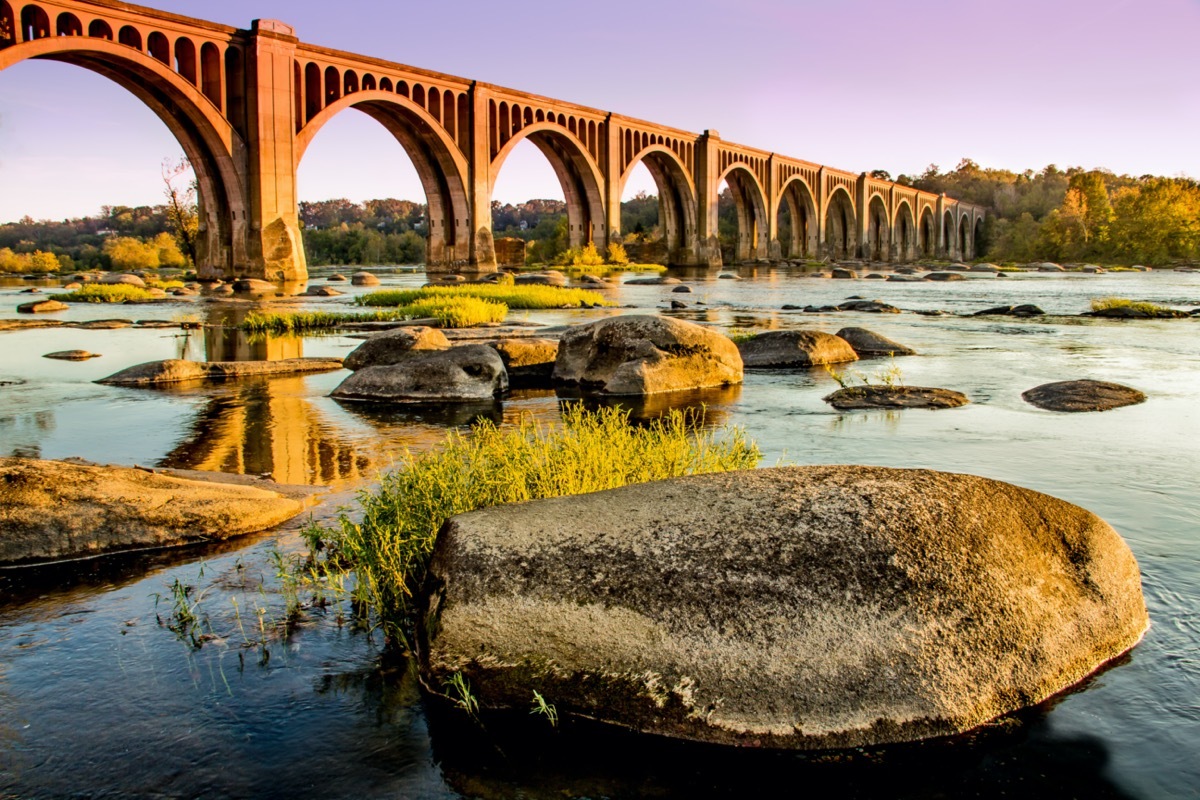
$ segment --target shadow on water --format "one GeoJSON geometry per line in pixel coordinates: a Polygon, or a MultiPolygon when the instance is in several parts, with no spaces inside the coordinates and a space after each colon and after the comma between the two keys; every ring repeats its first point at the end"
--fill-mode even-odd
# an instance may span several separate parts
{"type": "Polygon", "coordinates": [[[694,390],[670,392],[641,396],[613,396],[589,395],[565,389],[559,389],[557,393],[561,403],[579,403],[591,410],[608,407],[618,408],[627,411],[632,421],[650,421],[675,411],[686,411],[693,410],[701,413],[702,424],[707,427],[718,427],[726,423],[733,408],[741,398],[742,385],[736,385],[694,390]]]}
{"type": "Polygon", "coordinates": [[[516,712],[475,722],[439,700],[426,703],[434,756],[441,764],[446,782],[469,798],[660,797],[768,797],[799,794],[845,798],[914,798],[1011,797],[1015,794],[1031,798],[1132,798],[1105,776],[1111,757],[1107,744],[1097,736],[1055,734],[1047,718],[1053,707],[1095,680],[1095,676],[1072,690],[1031,709],[1021,711],[962,737],[886,747],[807,753],[739,749],[640,735],[596,723],[565,720],[552,730],[544,718],[516,712]]]}

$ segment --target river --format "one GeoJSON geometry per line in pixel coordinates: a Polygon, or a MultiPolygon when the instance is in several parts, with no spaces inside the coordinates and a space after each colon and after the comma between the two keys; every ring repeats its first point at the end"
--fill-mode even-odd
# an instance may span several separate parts
{"type": "MultiPolygon", "coordinates": [[[[767,266],[740,269],[740,281],[681,274],[694,292],[676,295],[669,286],[618,286],[605,290],[623,309],[513,313],[515,319],[566,325],[610,313],[653,312],[680,298],[690,307],[669,313],[728,329],[868,327],[921,353],[895,360],[907,384],[962,390],[972,404],[947,411],[835,412],[821,398],[838,386],[824,370],[748,372],[743,386],[672,402],[705,402],[709,423],[742,426],[764,451],[764,464],[858,463],[970,472],[1059,496],[1100,514],[1126,538],[1140,563],[1153,628],[1130,655],[1068,694],[961,741],[814,757],[750,753],[638,739],[589,729],[498,738],[422,701],[407,662],[385,658],[381,634],[357,628],[343,603],[308,610],[288,637],[270,632],[284,605],[272,554],[300,552],[299,520],[281,530],[215,545],[108,557],[48,568],[0,570],[0,797],[628,797],[767,796],[806,790],[845,797],[1200,797],[1200,377],[1200,320],[1126,321],[1080,318],[1092,297],[1120,296],[1190,308],[1200,305],[1200,274],[1165,271],[1098,275],[1026,273],[945,283],[828,280],[767,266]],[[1148,403],[1104,413],[1067,415],[1034,409],[1019,394],[1043,382],[1087,377],[1132,385],[1149,395],[1148,403]],[[189,586],[213,638],[195,650],[168,629],[174,582],[189,586]],[[780,306],[836,304],[854,294],[912,311],[942,309],[943,315],[784,312],[780,306]],[[1026,320],[963,316],[992,305],[1035,302],[1050,315],[1026,320]]],[[[92,383],[129,365],[160,358],[230,359],[344,355],[360,342],[344,335],[250,340],[230,329],[125,328],[113,330],[47,329],[0,332],[0,454],[271,474],[279,481],[330,486],[324,515],[373,479],[401,449],[434,447],[448,429],[483,415],[508,424],[526,414],[556,420],[560,401],[550,392],[522,391],[493,406],[417,411],[341,406],[327,396],[345,372],[236,382],[177,390],[128,389],[92,383]],[[76,347],[102,354],[86,362],[48,361],[42,354],[76,347]]],[[[200,299],[143,306],[74,306],[61,318],[235,321],[255,304],[200,299]]],[[[0,318],[14,317],[28,282],[0,281],[0,318]]],[[[347,288],[346,298],[290,301],[286,308],[329,308],[363,290],[347,288]]],[[[385,286],[420,286],[421,273],[381,273],[385,286]]],[[[851,366],[868,377],[892,365],[884,358],[851,366]]]]}

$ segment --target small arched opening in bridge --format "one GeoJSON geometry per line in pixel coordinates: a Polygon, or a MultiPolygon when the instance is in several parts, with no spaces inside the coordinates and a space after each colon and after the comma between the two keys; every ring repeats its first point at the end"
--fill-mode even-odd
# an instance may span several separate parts
{"type": "Polygon", "coordinates": [[[0,0],[0,48],[7,47],[15,43],[16,31],[17,31],[15,17],[11,5],[5,0],[0,0]]]}
{"type": "Polygon", "coordinates": [[[621,177],[621,234],[628,240],[640,237],[643,241],[643,254],[638,260],[680,265],[697,263],[698,227],[694,185],[679,155],[665,144],[651,142],[634,155],[634,160],[621,177]],[[648,178],[658,194],[654,197],[644,191],[648,178]],[[652,217],[656,225],[650,225],[652,217]],[[644,231],[639,234],[639,225],[644,231]]]}
{"type": "Polygon", "coordinates": [[[973,246],[974,242],[973,227],[968,216],[964,213],[960,218],[958,226],[959,238],[959,257],[964,260],[974,259],[973,246]]]}
{"type": "Polygon", "coordinates": [[[921,212],[919,228],[919,250],[922,258],[933,258],[936,254],[936,245],[937,241],[936,230],[933,212],[929,207],[924,207],[921,212]]]}
{"type": "Polygon", "coordinates": [[[942,242],[944,249],[942,256],[953,259],[959,257],[956,250],[957,244],[957,230],[955,225],[954,216],[952,211],[947,210],[943,216],[942,242]]]}
{"type": "Polygon", "coordinates": [[[64,12],[58,15],[56,23],[56,31],[58,36],[83,36],[83,26],[76,16],[68,12],[64,12]]]}
{"type": "Polygon", "coordinates": [[[113,32],[111,26],[103,20],[98,19],[92,21],[89,25],[88,32],[88,36],[94,38],[100,38],[113,41],[113,32]]]}
{"type": "Polygon", "coordinates": [[[605,222],[605,209],[598,166],[583,146],[578,134],[556,122],[535,122],[532,109],[502,103],[497,106],[497,120],[507,120],[512,132],[511,136],[492,160],[489,198],[494,197],[496,183],[509,156],[525,141],[532,142],[550,164],[558,180],[566,206],[567,222],[567,247],[580,248],[593,242],[601,255],[606,254],[608,238],[605,222]]]}
{"type": "Polygon", "coordinates": [[[852,200],[844,187],[838,187],[829,195],[825,213],[825,240],[827,257],[837,260],[842,260],[855,257],[858,245],[857,236],[857,220],[852,200]]]}
{"type": "Polygon", "coordinates": [[[757,178],[747,166],[739,162],[729,167],[718,183],[718,229],[722,242],[722,258],[736,264],[768,258],[769,230],[765,196],[757,178]],[[730,226],[728,205],[731,200],[736,227],[730,226]]]}
{"type": "Polygon", "coordinates": [[[880,195],[873,194],[868,203],[868,222],[866,256],[873,261],[885,261],[890,259],[891,237],[891,229],[887,209],[880,195]]]}
{"type": "Polygon", "coordinates": [[[805,181],[798,176],[788,182],[782,191],[777,220],[777,238],[781,246],[781,255],[788,259],[811,259],[817,256],[819,237],[819,231],[815,203],[809,187],[805,181]]]}
{"type": "Polygon", "coordinates": [[[27,5],[21,11],[21,24],[22,36],[26,42],[51,36],[49,15],[37,5],[27,5]]]}
{"type": "Polygon", "coordinates": [[[142,44],[143,40],[140,32],[135,28],[131,26],[123,26],[120,30],[118,36],[118,40],[120,44],[131,47],[142,52],[142,44]]]}
{"type": "MultiPolygon", "coordinates": [[[[0,50],[0,78],[11,80],[28,70],[47,69],[45,81],[58,82],[63,91],[46,90],[43,95],[52,98],[80,97],[79,107],[93,103],[93,95],[105,95],[102,83],[80,93],[72,87],[88,80],[77,70],[61,70],[46,62],[57,62],[78,67],[107,78],[148,108],[164,123],[175,141],[149,153],[144,146],[132,148],[129,158],[156,176],[147,187],[146,206],[162,203],[162,160],[176,156],[181,147],[194,171],[198,192],[198,233],[195,243],[195,264],[205,274],[227,274],[251,261],[244,247],[245,238],[233,234],[248,225],[241,179],[246,167],[237,161],[238,138],[218,109],[193,86],[169,66],[137,50],[113,42],[105,36],[64,36],[42,37],[0,50]]],[[[39,138],[40,145],[55,148],[56,161],[70,163],[71,148],[83,144],[87,149],[78,156],[84,159],[98,152],[129,151],[128,141],[142,141],[135,121],[139,114],[125,110],[113,124],[124,132],[118,143],[107,147],[96,139],[103,126],[95,125],[91,136],[56,142],[51,135],[39,138]]],[[[82,193],[95,174],[78,172],[57,182],[42,175],[37,183],[48,184],[82,193]]],[[[111,195],[97,202],[97,209],[77,210],[77,217],[97,212],[100,205],[120,203],[120,193],[128,190],[104,175],[106,187],[93,190],[111,195]]],[[[38,26],[43,22],[44,12],[28,5],[25,10],[38,26]]],[[[6,187],[14,195],[20,194],[13,187],[6,187]]]]}
{"type": "Polygon", "coordinates": [[[914,224],[912,210],[907,200],[901,200],[897,207],[893,227],[893,260],[904,262],[912,261],[915,256],[915,247],[914,247],[916,228],[914,224]]]}
{"type": "MultiPolygon", "coordinates": [[[[378,185],[379,164],[387,164],[386,174],[398,178],[394,190],[376,189],[379,198],[362,197],[358,200],[424,201],[425,207],[419,214],[403,203],[380,206],[371,218],[385,226],[363,236],[380,255],[357,256],[376,263],[412,262],[414,236],[425,237],[420,260],[428,271],[453,271],[468,262],[473,226],[466,191],[467,166],[464,154],[427,112],[405,97],[381,90],[352,92],[324,106],[321,99],[330,97],[329,88],[342,89],[344,77],[334,68],[311,64],[295,65],[293,73],[304,77],[295,87],[297,108],[303,107],[309,118],[296,136],[295,153],[299,196],[303,199],[321,201],[343,196],[344,175],[352,178],[355,185],[378,185]],[[353,117],[337,119],[345,109],[360,111],[380,125],[389,134],[367,151],[352,138],[339,132],[330,137],[336,152],[323,154],[314,168],[304,158],[318,133],[336,119],[338,130],[345,128],[368,140],[378,130],[373,124],[361,125],[353,117]],[[413,181],[401,151],[408,159],[417,177],[413,181]],[[333,180],[320,180],[321,175],[334,176],[333,180]],[[389,152],[400,158],[386,159],[389,152]]],[[[312,219],[304,222],[312,230],[312,219]]]]}

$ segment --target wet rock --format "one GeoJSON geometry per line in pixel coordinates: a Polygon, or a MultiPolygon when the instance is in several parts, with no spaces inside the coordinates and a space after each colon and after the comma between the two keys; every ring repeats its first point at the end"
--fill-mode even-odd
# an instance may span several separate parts
{"type": "Polygon", "coordinates": [[[1040,408],[1054,411],[1071,412],[1104,411],[1145,402],[1147,395],[1135,389],[1115,383],[1091,380],[1076,380],[1044,384],[1026,391],[1021,396],[1027,402],[1040,408]]]}
{"type": "Polygon", "coordinates": [[[684,302],[676,300],[672,300],[670,304],[671,309],[676,310],[680,310],[688,308],[688,304],[684,302]]]}
{"type": "Polygon", "coordinates": [[[326,278],[327,282],[345,282],[347,279],[345,275],[339,274],[334,274],[326,278]]]}
{"type": "Polygon", "coordinates": [[[98,381],[102,384],[132,386],[152,386],[199,380],[220,380],[247,377],[297,374],[330,371],[342,368],[342,359],[328,358],[295,358],[272,361],[217,362],[199,362],[177,359],[148,362],[128,368],[98,381]]]}
{"type": "Polygon", "coordinates": [[[552,384],[552,377],[559,347],[558,340],[539,338],[507,338],[489,343],[499,354],[509,377],[510,385],[515,388],[549,388],[552,384]]]}
{"type": "Polygon", "coordinates": [[[593,285],[605,285],[606,281],[602,278],[598,276],[590,274],[585,274],[580,279],[582,283],[593,285]]]}
{"type": "Polygon", "coordinates": [[[917,274],[917,269],[912,267],[898,267],[894,270],[896,274],[901,275],[909,276],[917,274]]]}
{"type": "Polygon", "coordinates": [[[972,265],[968,270],[972,272],[985,272],[998,273],[999,269],[996,264],[986,263],[972,265]]]}
{"type": "Polygon", "coordinates": [[[836,279],[857,279],[858,275],[855,271],[843,268],[835,268],[831,270],[831,278],[836,279]]]}
{"type": "Polygon", "coordinates": [[[849,300],[838,305],[837,308],[843,311],[854,311],[868,313],[900,313],[900,309],[877,300],[849,300]]]}
{"type": "Polygon", "coordinates": [[[844,387],[822,399],[839,410],[917,408],[933,409],[954,408],[969,404],[969,399],[963,394],[949,389],[911,386],[864,385],[844,387]]]}
{"type": "Polygon", "coordinates": [[[1107,271],[1103,268],[1097,265],[1085,265],[1079,270],[1082,272],[1088,274],[1106,274],[1107,271]]]}
{"type": "Polygon", "coordinates": [[[412,351],[445,350],[451,348],[451,343],[440,330],[431,327],[419,326],[409,326],[396,328],[372,335],[361,345],[346,356],[342,365],[347,369],[356,370],[372,366],[385,366],[397,363],[403,359],[412,351]]]}
{"type": "Polygon", "coordinates": [[[328,297],[339,296],[345,293],[328,286],[313,285],[308,287],[305,293],[306,296],[328,297]]]}
{"type": "Polygon", "coordinates": [[[70,309],[67,304],[51,299],[42,300],[21,304],[17,306],[17,312],[30,314],[37,313],[47,313],[64,311],[70,309]]]}
{"type": "Polygon", "coordinates": [[[108,285],[128,285],[140,288],[146,288],[145,281],[137,275],[125,273],[126,274],[108,274],[103,276],[99,282],[108,285]]]}
{"type": "Polygon", "coordinates": [[[859,357],[916,355],[916,351],[877,333],[861,327],[847,327],[838,331],[836,336],[846,341],[859,357]]]}
{"type": "Polygon", "coordinates": [[[890,275],[886,278],[890,282],[921,282],[923,279],[912,275],[904,274],[890,275]]]}
{"type": "Polygon", "coordinates": [[[196,290],[184,287],[180,287],[171,291],[171,295],[178,297],[188,297],[195,296],[200,293],[196,290]]]}
{"type": "Polygon", "coordinates": [[[19,294],[40,294],[42,293],[41,289],[37,288],[29,288],[18,291],[19,294]]]}
{"type": "Polygon", "coordinates": [[[718,332],[683,320],[647,315],[630,315],[605,319],[568,328],[561,338],[553,376],[556,383],[577,387],[584,391],[616,395],[640,395],[741,383],[743,376],[742,358],[732,341],[718,332]]]}
{"type": "Polygon", "coordinates": [[[331,396],[340,400],[371,402],[416,403],[489,401],[508,390],[509,382],[501,357],[494,348],[484,345],[465,345],[445,350],[411,350],[399,361],[391,365],[365,367],[354,372],[333,391],[331,396]]]}
{"type": "Polygon", "coordinates": [[[74,291],[82,288],[83,284],[78,282],[71,282],[66,284],[62,287],[64,291],[74,291]]]}
{"type": "Polygon", "coordinates": [[[685,285],[677,285],[672,290],[673,293],[692,293],[692,287],[685,285]]]}
{"type": "Polygon", "coordinates": [[[534,688],[566,718],[576,715],[642,732],[721,744],[794,749],[850,748],[958,734],[1065,690],[1138,643],[1148,626],[1137,563],[1121,537],[1099,517],[1064,501],[1004,483],[967,475],[873,467],[825,466],[765,469],[673,479],[579,496],[500,506],[452,518],[439,535],[420,602],[420,668],[427,685],[438,686],[458,672],[469,682],[482,709],[527,708],[534,688]]]}
{"type": "Polygon", "coordinates": [[[818,331],[797,330],[767,331],[737,344],[746,368],[762,368],[807,367],[858,361],[858,355],[845,339],[818,331]]]}
{"type": "MultiPolygon", "coordinates": [[[[17,458],[0,458],[0,563],[32,562],[94,555],[117,550],[152,547],[222,539],[270,528],[300,513],[307,504],[295,493],[268,490],[265,480],[254,486],[183,479],[136,468],[88,465],[17,458]]],[[[224,476],[223,480],[234,481],[237,476],[224,476]]]]}
{"type": "Polygon", "coordinates": [[[83,361],[98,357],[100,355],[84,350],[69,350],[65,351],[58,351],[46,354],[42,357],[50,359],[74,361],[83,361]]]}
{"type": "Polygon", "coordinates": [[[514,281],[515,285],[543,285],[563,287],[567,286],[569,281],[566,275],[559,271],[555,270],[549,270],[541,273],[534,273],[520,274],[514,277],[514,281]]]}
{"type": "Polygon", "coordinates": [[[865,280],[884,280],[886,279],[884,275],[877,273],[871,273],[865,276],[865,280]]]}
{"type": "Polygon", "coordinates": [[[219,295],[230,296],[234,294],[234,290],[232,286],[228,284],[218,284],[211,289],[211,293],[214,295],[219,295]]]}
{"type": "Polygon", "coordinates": [[[1058,264],[1050,262],[1041,262],[1030,265],[1035,268],[1040,272],[1064,272],[1065,268],[1058,264]]]}
{"type": "Polygon", "coordinates": [[[946,267],[947,270],[954,271],[964,272],[970,270],[970,266],[964,263],[952,263],[946,267]]]}
{"type": "Polygon", "coordinates": [[[976,312],[971,316],[986,316],[993,315],[1023,317],[1038,316],[1046,314],[1040,307],[1032,304],[1022,304],[1013,306],[1000,306],[991,308],[976,312]]]}
{"type": "Polygon", "coordinates": [[[732,273],[723,272],[718,275],[718,279],[731,280],[741,280],[740,276],[732,273]]]}
{"type": "Polygon", "coordinates": [[[836,313],[843,310],[837,306],[821,306],[809,305],[802,308],[802,310],[807,313],[836,313]]]}
{"type": "Polygon", "coordinates": [[[374,274],[364,271],[355,272],[351,277],[351,284],[355,286],[375,286],[380,285],[380,280],[374,274]]]}
{"type": "Polygon", "coordinates": [[[71,323],[71,327],[86,330],[109,330],[126,328],[132,325],[134,321],[127,319],[105,319],[103,320],[94,320],[75,323],[71,323]]]}
{"type": "Polygon", "coordinates": [[[0,331],[20,330],[41,328],[56,327],[62,326],[64,323],[58,320],[34,319],[0,319],[0,331]]]}
{"type": "Polygon", "coordinates": [[[923,279],[931,281],[958,281],[965,280],[964,276],[956,272],[932,272],[925,275],[923,279]]]}
{"type": "Polygon", "coordinates": [[[1125,306],[1120,306],[1083,313],[1083,316],[1120,319],[1162,319],[1183,318],[1189,316],[1188,312],[1162,307],[1155,307],[1139,306],[1135,307],[1125,306]]]}
{"type": "Polygon", "coordinates": [[[233,292],[240,294],[262,295],[271,294],[278,292],[279,287],[274,283],[262,280],[249,278],[242,278],[234,281],[230,284],[233,292]]]}
{"type": "Polygon", "coordinates": [[[635,278],[625,281],[625,285],[676,285],[681,283],[680,279],[667,276],[660,276],[656,277],[635,278]]]}

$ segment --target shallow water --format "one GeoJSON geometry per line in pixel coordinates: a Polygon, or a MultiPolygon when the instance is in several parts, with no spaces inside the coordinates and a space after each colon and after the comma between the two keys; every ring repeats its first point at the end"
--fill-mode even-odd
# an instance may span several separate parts
{"type": "MultiPolygon", "coordinates": [[[[1138,558],[1154,627],[1128,658],[1057,701],[961,742],[816,758],[746,753],[639,740],[583,729],[552,735],[539,728],[486,735],[421,699],[407,665],[382,662],[382,638],[348,625],[346,608],[312,609],[291,637],[267,636],[265,664],[256,608],[268,622],[283,609],[270,553],[301,548],[293,529],[216,546],[91,560],[53,569],[0,571],[0,794],[39,797],[89,796],[670,797],[768,795],[801,788],[853,797],[1064,796],[1091,797],[1195,797],[1200,786],[1200,505],[1195,444],[1200,430],[1200,320],[1125,322],[1056,316],[1038,320],[783,312],[782,304],[827,305],[856,294],[907,308],[970,312],[993,305],[1031,302],[1054,314],[1078,314],[1092,297],[1115,295],[1188,307],[1200,305],[1200,275],[1164,272],[1091,276],[1031,274],[918,284],[813,279],[791,271],[742,269],[742,280],[690,280],[692,295],[646,286],[607,289],[618,302],[651,311],[674,299],[705,304],[673,314],[727,328],[866,326],[918,350],[921,356],[896,359],[906,383],[963,390],[973,404],[951,411],[835,412],[820,399],[837,386],[823,370],[749,373],[743,387],[681,399],[706,403],[710,422],[743,425],[765,450],[764,463],[863,463],[972,472],[1054,494],[1097,512],[1123,533],[1138,558]],[[1113,380],[1145,390],[1148,403],[1101,414],[1058,415],[1025,405],[1019,393],[1043,382],[1082,377],[1113,380]],[[155,619],[169,622],[169,587],[177,579],[204,594],[200,609],[219,638],[194,651],[155,619]]],[[[0,453],[273,474],[280,481],[329,485],[343,494],[369,481],[399,449],[428,447],[480,415],[508,423],[525,413],[556,419],[560,401],[548,392],[526,392],[482,409],[384,411],[339,404],[325,396],[345,373],[241,382],[167,391],[123,389],[90,383],[127,366],[151,359],[343,355],[359,342],[343,336],[253,342],[218,331],[50,329],[0,333],[0,378],[24,382],[0,387],[0,453]],[[104,354],[82,363],[46,361],[45,353],[74,347],[104,354]]],[[[225,319],[245,312],[248,304],[187,301],[152,306],[71,308],[68,319],[225,319]]],[[[570,324],[610,311],[517,314],[532,321],[570,324]]],[[[29,296],[0,285],[0,318],[29,296]]],[[[852,365],[868,377],[890,366],[884,358],[852,365]]],[[[396,275],[384,284],[419,285],[420,275],[396,275]]],[[[287,303],[328,309],[347,298],[287,303]]]]}

